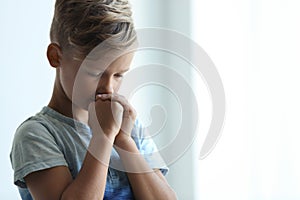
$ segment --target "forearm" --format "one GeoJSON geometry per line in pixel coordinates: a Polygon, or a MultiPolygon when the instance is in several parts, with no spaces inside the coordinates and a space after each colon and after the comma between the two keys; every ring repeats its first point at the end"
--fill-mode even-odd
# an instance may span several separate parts
{"type": "Polygon", "coordinates": [[[128,177],[130,182],[133,189],[134,195],[135,196],[137,200],[173,200],[177,199],[175,192],[171,188],[166,181],[162,180],[157,174],[159,172],[151,171],[153,172],[143,173],[128,173],[128,177]]]}
{"type": "Polygon", "coordinates": [[[61,199],[66,200],[70,199],[83,200],[89,199],[90,200],[103,199],[106,183],[107,174],[109,161],[112,148],[112,142],[108,140],[104,135],[100,136],[95,134],[92,138],[85,158],[81,169],[77,176],[64,192],[61,199]]]}
{"type": "Polygon", "coordinates": [[[143,157],[139,152],[133,140],[127,140],[126,142],[118,143],[116,144],[117,148],[116,149],[119,154],[128,176],[134,195],[137,200],[141,199],[146,200],[158,200],[162,199],[165,200],[172,199],[176,199],[176,195],[163,176],[160,171],[155,172],[154,170],[150,168],[148,164],[143,157]]]}

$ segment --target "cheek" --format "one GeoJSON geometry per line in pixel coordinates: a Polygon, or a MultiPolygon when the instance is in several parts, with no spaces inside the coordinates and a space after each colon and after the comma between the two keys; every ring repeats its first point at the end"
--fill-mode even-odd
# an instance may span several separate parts
{"type": "Polygon", "coordinates": [[[121,86],[122,82],[121,79],[120,81],[116,81],[113,88],[114,90],[114,92],[118,92],[121,86]]]}
{"type": "Polygon", "coordinates": [[[79,67],[78,64],[68,61],[63,61],[62,64],[63,68],[62,66],[59,70],[60,76],[60,81],[65,92],[68,96],[70,98],[72,97],[74,85],[78,70],[79,67]]]}
{"type": "Polygon", "coordinates": [[[118,92],[120,88],[120,85],[116,86],[117,87],[113,90],[117,92],[118,92]]]}
{"type": "Polygon", "coordinates": [[[95,97],[95,94],[97,86],[97,80],[92,79],[87,76],[83,74],[78,74],[75,79],[74,83],[73,92],[73,100],[80,103],[80,104],[84,103],[84,104],[88,101],[89,101],[95,97]]]}

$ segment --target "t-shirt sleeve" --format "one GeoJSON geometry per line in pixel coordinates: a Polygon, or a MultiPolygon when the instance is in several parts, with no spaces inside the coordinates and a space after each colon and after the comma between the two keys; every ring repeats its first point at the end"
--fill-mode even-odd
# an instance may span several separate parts
{"type": "Polygon", "coordinates": [[[10,157],[12,165],[14,172],[14,183],[18,186],[22,188],[26,188],[24,177],[33,172],[50,168],[57,166],[67,166],[67,163],[62,152],[56,143],[55,138],[51,134],[49,130],[41,123],[36,121],[30,121],[30,120],[23,123],[16,131],[11,152],[10,157]]]}
{"type": "Polygon", "coordinates": [[[143,156],[149,165],[152,169],[160,169],[164,176],[168,173],[169,169],[160,154],[155,143],[149,135],[147,131],[147,128],[145,127],[137,120],[133,131],[132,134],[133,138],[135,141],[140,152],[143,156]]]}

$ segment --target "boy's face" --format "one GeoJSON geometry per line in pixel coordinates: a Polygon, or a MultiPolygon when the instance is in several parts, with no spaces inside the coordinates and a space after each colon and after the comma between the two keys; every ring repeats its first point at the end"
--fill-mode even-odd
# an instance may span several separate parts
{"type": "Polygon", "coordinates": [[[86,59],[83,61],[74,60],[71,56],[65,55],[62,56],[61,68],[60,66],[59,71],[59,75],[60,83],[62,87],[63,91],[69,100],[74,104],[79,107],[87,110],[90,103],[95,100],[95,95],[98,94],[113,93],[117,93],[121,85],[124,74],[129,70],[130,65],[133,58],[133,53],[130,53],[114,58],[108,55],[96,60],[90,60],[86,59]]]}

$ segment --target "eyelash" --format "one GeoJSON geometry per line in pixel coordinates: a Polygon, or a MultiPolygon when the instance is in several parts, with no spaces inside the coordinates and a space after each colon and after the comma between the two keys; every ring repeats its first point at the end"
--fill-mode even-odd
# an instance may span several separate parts
{"type": "MultiPolygon", "coordinates": [[[[96,74],[89,73],[90,76],[95,77],[100,77],[102,73],[96,74]]],[[[114,77],[119,78],[123,78],[123,75],[119,74],[115,74],[114,77]]]]}
{"type": "Polygon", "coordinates": [[[97,77],[101,76],[102,73],[95,74],[90,72],[88,72],[88,76],[89,75],[93,77],[97,77]]]}
{"type": "Polygon", "coordinates": [[[115,74],[114,76],[118,78],[123,78],[123,74],[115,74]]]}
{"type": "MultiPolygon", "coordinates": [[[[96,77],[100,77],[101,76],[103,72],[96,74],[91,72],[87,72],[89,76],[96,77]]],[[[118,78],[122,78],[125,76],[122,74],[114,74],[114,77],[118,78]]]]}

